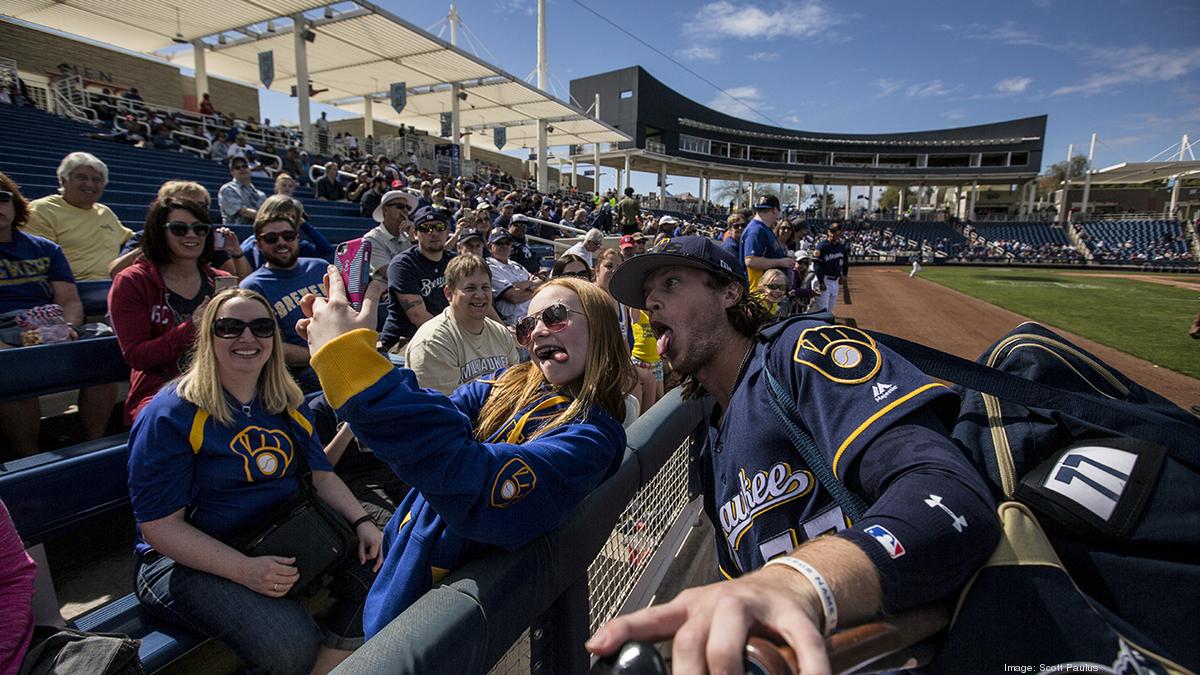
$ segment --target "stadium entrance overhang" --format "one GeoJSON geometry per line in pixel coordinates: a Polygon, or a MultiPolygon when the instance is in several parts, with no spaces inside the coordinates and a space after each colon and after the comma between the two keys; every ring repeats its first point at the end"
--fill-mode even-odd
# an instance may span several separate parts
{"type": "Polygon", "coordinates": [[[536,147],[539,123],[547,127],[546,146],[630,142],[629,136],[465,51],[364,0],[329,4],[328,0],[226,0],[177,6],[150,0],[10,0],[3,11],[9,16],[138,52],[157,56],[197,72],[197,101],[207,74],[260,85],[259,52],[273,52],[274,76],[270,89],[286,92],[296,88],[302,129],[308,131],[307,99],[325,103],[363,114],[366,121],[375,118],[412,126],[440,137],[442,112],[455,114],[451,139],[468,131],[473,144],[495,149],[493,134],[483,133],[503,126],[507,132],[507,147],[536,147]],[[405,82],[408,102],[399,114],[386,103],[376,108],[371,104],[387,100],[390,84],[405,82]],[[305,72],[310,87],[297,87],[305,72]]]}
{"type": "MultiPolygon", "coordinates": [[[[1022,184],[1037,177],[1037,170],[1020,173],[1006,172],[1000,173],[978,168],[949,172],[927,172],[917,169],[901,172],[894,170],[874,172],[860,168],[854,171],[825,166],[799,166],[784,170],[728,164],[671,156],[643,149],[602,151],[599,159],[602,166],[658,174],[665,167],[668,175],[732,181],[742,180],[768,184],[781,182],[789,184],[805,183],[807,178],[816,185],[899,185],[960,186],[976,183],[981,185],[1022,184]]],[[[592,162],[592,156],[585,153],[571,158],[581,162],[592,162]]]]}
{"type": "MultiPolygon", "coordinates": [[[[1200,161],[1184,161],[1161,161],[1153,162],[1121,163],[1092,172],[1090,182],[1091,186],[1104,185],[1126,185],[1159,182],[1173,178],[1184,178],[1200,174],[1200,161]]],[[[1085,181],[1081,179],[1071,179],[1072,186],[1083,185],[1085,181]]]]}

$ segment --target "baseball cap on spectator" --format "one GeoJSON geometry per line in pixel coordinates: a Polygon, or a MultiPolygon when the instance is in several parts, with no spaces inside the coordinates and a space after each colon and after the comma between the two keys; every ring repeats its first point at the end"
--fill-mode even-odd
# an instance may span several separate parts
{"type": "Polygon", "coordinates": [[[512,241],[511,235],[508,230],[502,227],[495,227],[491,232],[488,238],[488,244],[494,244],[503,241],[512,241]]]}
{"type": "Polygon", "coordinates": [[[420,187],[423,188],[427,186],[432,187],[433,184],[429,181],[425,180],[421,182],[420,187]]]}
{"type": "Polygon", "coordinates": [[[763,196],[755,206],[754,210],[780,209],[781,207],[779,199],[774,195],[767,194],[763,196]]]}
{"type": "Polygon", "coordinates": [[[672,238],[666,238],[645,254],[628,259],[615,270],[609,284],[610,293],[619,303],[638,308],[645,308],[645,298],[643,287],[646,278],[657,269],[669,266],[684,266],[711,272],[722,278],[740,283],[747,290],[749,285],[736,257],[721,247],[719,243],[708,237],[700,236],[683,236],[672,238]]]}
{"type": "Polygon", "coordinates": [[[460,230],[459,239],[459,243],[465,242],[474,239],[478,239],[483,242],[483,234],[474,228],[464,228],[460,230]]]}
{"type": "Polygon", "coordinates": [[[623,250],[627,248],[632,248],[636,246],[636,242],[634,236],[630,234],[631,235],[622,235],[620,242],[620,248],[623,250]]]}
{"type": "Polygon", "coordinates": [[[484,201],[477,205],[475,211],[481,211],[490,210],[494,207],[488,202],[484,201]]]}
{"type": "Polygon", "coordinates": [[[375,209],[372,214],[373,219],[377,222],[383,222],[384,218],[383,214],[385,205],[398,200],[406,201],[411,209],[415,209],[417,205],[417,200],[410,194],[406,191],[397,189],[386,192],[380,199],[380,203],[375,209]]]}
{"type": "Polygon", "coordinates": [[[449,225],[450,215],[445,208],[433,206],[426,206],[417,210],[412,217],[414,227],[421,227],[425,222],[436,221],[449,225]]]}
{"type": "Polygon", "coordinates": [[[500,202],[498,209],[501,209],[514,207],[514,202],[507,200],[500,202]]]}
{"type": "Polygon", "coordinates": [[[602,244],[604,239],[604,233],[600,230],[596,228],[590,228],[584,236],[583,241],[599,244],[602,244]]]}
{"type": "Polygon", "coordinates": [[[672,216],[668,215],[663,215],[658,221],[658,225],[667,224],[677,224],[679,221],[672,216]]]}

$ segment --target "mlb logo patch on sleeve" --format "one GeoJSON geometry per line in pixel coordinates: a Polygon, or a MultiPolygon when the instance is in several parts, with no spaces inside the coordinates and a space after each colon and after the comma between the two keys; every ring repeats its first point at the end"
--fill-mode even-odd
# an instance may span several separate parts
{"type": "Polygon", "coordinates": [[[889,556],[893,559],[899,558],[904,555],[906,551],[898,538],[893,535],[890,531],[883,527],[878,525],[874,525],[869,527],[865,528],[864,532],[873,537],[887,551],[889,556]]]}

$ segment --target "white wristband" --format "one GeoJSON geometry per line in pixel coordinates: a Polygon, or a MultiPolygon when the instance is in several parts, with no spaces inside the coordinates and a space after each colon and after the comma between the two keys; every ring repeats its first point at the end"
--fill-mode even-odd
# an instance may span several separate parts
{"type": "Polygon", "coordinates": [[[830,586],[820,573],[808,563],[790,556],[780,556],[770,560],[763,566],[784,565],[800,573],[813,585],[822,604],[823,618],[822,634],[827,637],[836,630],[838,622],[838,611],[834,595],[830,586]]]}

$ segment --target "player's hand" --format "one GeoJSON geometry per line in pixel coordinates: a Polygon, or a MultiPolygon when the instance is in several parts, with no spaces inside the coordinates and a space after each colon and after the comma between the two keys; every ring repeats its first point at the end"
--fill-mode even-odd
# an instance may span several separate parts
{"type": "Polygon", "coordinates": [[[772,566],[734,580],[686,590],[666,604],[651,607],[613,620],[604,625],[585,645],[591,653],[602,656],[613,653],[628,640],[657,641],[672,638],[672,672],[678,675],[705,673],[741,673],[746,642],[750,634],[762,634],[786,642],[796,653],[801,672],[807,675],[827,675],[831,671],[824,640],[817,627],[817,619],[821,611],[810,583],[800,575],[781,566],[772,566]]]}
{"type": "Polygon", "coordinates": [[[297,322],[296,329],[299,336],[307,341],[310,354],[314,354],[326,343],[341,335],[361,328],[374,329],[377,324],[377,305],[386,287],[373,279],[367,287],[361,310],[355,311],[349,302],[341,275],[335,267],[330,265],[324,277],[325,297],[318,297],[311,293],[305,295],[300,304],[305,317],[297,322]]]}

